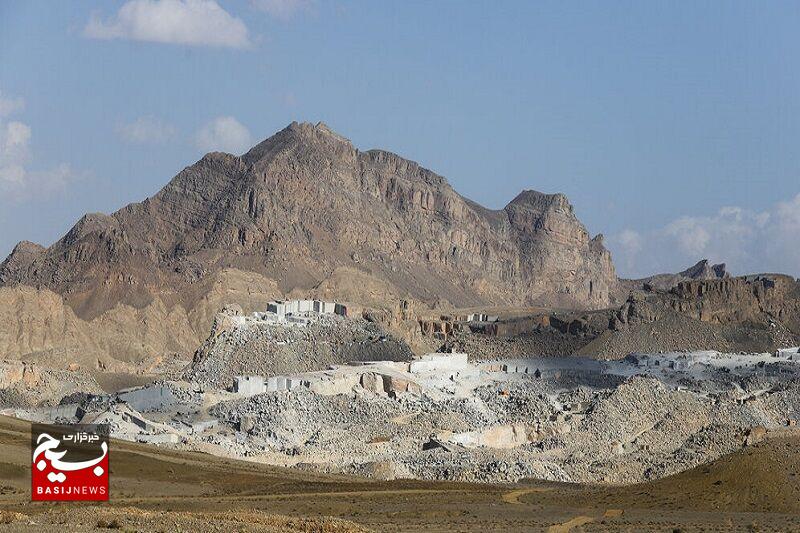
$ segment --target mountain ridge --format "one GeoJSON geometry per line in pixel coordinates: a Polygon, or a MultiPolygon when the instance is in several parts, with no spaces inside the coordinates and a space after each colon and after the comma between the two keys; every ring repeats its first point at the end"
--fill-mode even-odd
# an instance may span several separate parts
{"type": "MultiPolygon", "coordinates": [[[[550,303],[575,307],[601,307],[609,304],[609,293],[616,280],[611,259],[599,236],[592,240],[564,195],[524,190],[501,210],[491,210],[459,195],[444,178],[412,161],[383,150],[357,151],[348,140],[323,124],[293,123],[255,146],[241,157],[214,151],[180,172],[154,196],[126,206],[112,214],[86,214],[50,248],[17,247],[0,266],[0,284],[40,284],[65,295],[89,291],[96,282],[142,284],[151,289],[165,283],[189,282],[209,270],[230,266],[272,275],[281,258],[300,264],[299,279],[278,275],[282,288],[312,287],[339,266],[357,266],[381,277],[395,278],[393,283],[421,300],[445,299],[456,305],[491,303],[550,303]],[[464,280],[446,281],[446,290],[418,289],[399,278],[424,271],[431,263],[437,277],[469,270],[464,280]],[[537,275],[564,274],[575,279],[549,280],[561,286],[550,292],[546,283],[527,283],[534,268],[537,275]],[[446,238],[430,243],[435,234],[424,230],[429,223],[446,232],[446,238]],[[487,281],[494,287],[480,289],[487,281]],[[517,285],[508,290],[500,284],[517,285]]],[[[136,298],[122,291],[119,300],[136,305],[136,298]]]]}

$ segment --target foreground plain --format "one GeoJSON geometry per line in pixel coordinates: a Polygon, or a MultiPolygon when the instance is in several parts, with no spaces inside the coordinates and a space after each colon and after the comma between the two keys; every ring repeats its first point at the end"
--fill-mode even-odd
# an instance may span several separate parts
{"type": "Polygon", "coordinates": [[[30,503],[29,424],[0,416],[0,529],[15,531],[82,531],[111,526],[140,531],[194,530],[245,531],[475,531],[495,530],[508,531],[675,531],[784,531],[800,529],[800,435],[790,433],[774,434],[764,442],[698,468],[654,482],[620,487],[574,485],[531,481],[512,485],[483,485],[405,481],[384,482],[309,473],[223,459],[197,453],[169,451],[115,440],[111,450],[111,502],[98,506],[30,503]]]}

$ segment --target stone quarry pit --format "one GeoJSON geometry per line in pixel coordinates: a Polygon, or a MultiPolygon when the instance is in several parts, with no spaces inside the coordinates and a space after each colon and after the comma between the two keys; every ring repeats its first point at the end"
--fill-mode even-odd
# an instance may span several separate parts
{"type": "Polygon", "coordinates": [[[396,344],[359,319],[315,312],[291,323],[262,315],[232,321],[216,333],[215,342],[227,345],[207,348],[182,375],[139,388],[104,395],[95,389],[66,396],[57,406],[7,408],[2,413],[33,421],[110,423],[117,438],[295,468],[393,479],[404,478],[490,482],[509,482],[528,478],[583,483],[629,484],[662,477],[688,469],[760,441],[768,431],[793,431],[800,409],[800,356],[796,347],[772,353],[733,354],[708,351],[662,353],[633,353],[621,360],[602,360],[580,357],[538,357],[507,359],[475,359],[464,353],[431,353],[418,356],[398,352],[396,344]],[[328,357],[340,361],[278,374],[258,360],[241,360],[236,347],[253,347],[252,339],[269,339],[268,346],[315,342],[313,336],[335,330],[349,338],[335,341],[328,357]],[[384,345],[394,360],[362,359],[346,363],[342,358],[366,347],[362,354],[380,354],[384,345]],[[231,371],[231,362],[239,361],[236,373],[231,371]],[[224,375],[212,370],[226,366],[224,375]]]}

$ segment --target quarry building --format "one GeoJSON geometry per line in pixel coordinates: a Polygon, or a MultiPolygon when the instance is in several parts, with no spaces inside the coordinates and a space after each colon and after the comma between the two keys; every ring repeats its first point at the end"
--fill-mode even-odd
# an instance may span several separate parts
{"type": "Polygon", "coordinates": [[[246,395],[261,394],[267,392],[288,391],[303,387],[321,395],[344,394],[356,387],[364,388],[373,392],[393,396],[399,393],[410,392],[420,395],[423,390],[441,387],[442,383],[455,382],[469,378],[477,378],[481,372],[478,367],[469,363],[467,353],[431,353],[417,357],[410,362],[382,361],[371,361],[354,363],[349,365],[335,365],[326,370],[305,373],[287,376],[273,376],[266,378],[261,376],[245,375],[235,376],[231,391],[246,395]]]}
{"type": "Polygon", "coordinates": [[[230,318],[236,326],[246,328],[251,325],[260,323],[275,324],[289,326],[305,326],[309,324],[317,317],[324,315],[335,315],[347,317],[348,313],[346,305],[340,303],[317,300],[276,300],[268,303],[265,312],[254,312],[251,316],[239,315],[230,318]]]}
{"type": "Polygon", "coordinates": [[[311,314],[336,314],[342,316],[347,316],[347,307],[340,303],[315,300],[279,300],[268,303],[266,311],[274,314],[281,318],[288,316],[303,316],[311,314]]]}

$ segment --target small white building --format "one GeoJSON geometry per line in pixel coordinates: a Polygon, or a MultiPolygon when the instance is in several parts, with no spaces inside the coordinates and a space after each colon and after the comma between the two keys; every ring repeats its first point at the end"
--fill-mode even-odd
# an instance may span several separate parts
{"type": "Polygon", "coordinates": [[[233,392],[251,395],[260,394],[265,392],[264,378],[261,376],[235,376],[233,383],[233,392]]]}
{"type": "Polygon", "coordinates": [[[482,313],[472,313],[467,315],[466,322],[494,322],[498,321],[499,317],[482,313]]]}
{"type": "Polygon", "coordinates": [[[674,370],[679,371],[688,371],[691,367],[693,363],[693,360],[687,357],[679,357],[674,360],[673,365],[674,370]]]}
{"type": "Polygon", "coordinates": [[[307,316],[311,314],[337,314],[343,316],[347,316],[347,308],[342,304],[317,300],[279,300],[271,302],[267,305],[267,312],[275,314],[278,318],[282,320],[289,316],[307,316]]]}
{"type": "Polygon", "coordinates": [[[795,360],[800,358],[800,347],[793,347],[789,348],[785,348],[777,350],[775,354],[776,357],[786,358],[791,360],[795,360]]]}
{"type": "Polygon", "coordinates": [[[408,370],[412,375],[425,374],[435,374],[441,377],[451,378],[477,375],[480,371],[478,367],[470,364],[466,353],[430,353],[418,357],[409,363],[408,370]]]}

